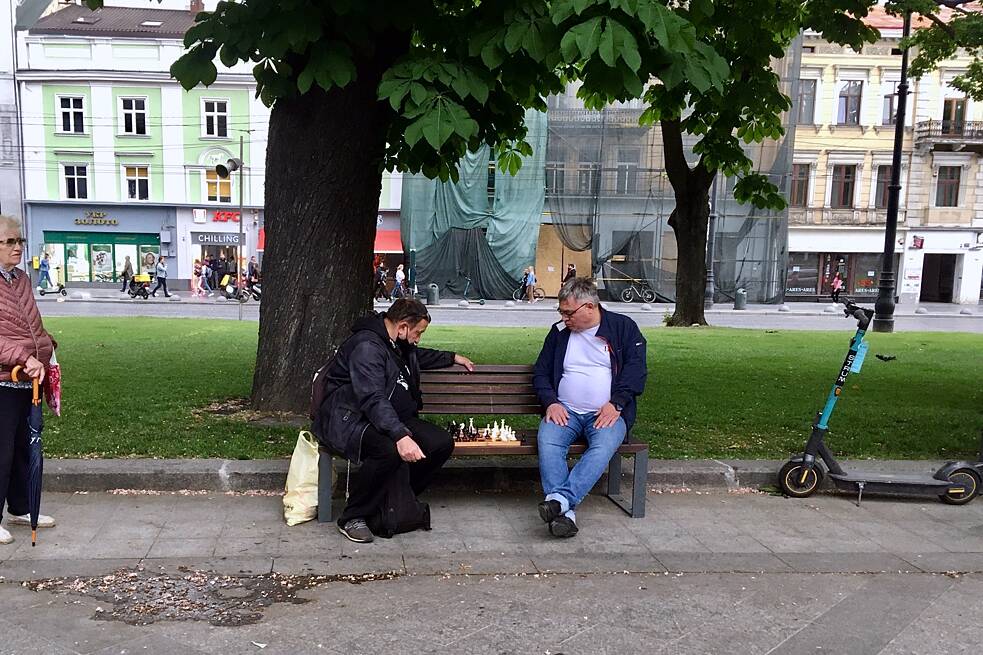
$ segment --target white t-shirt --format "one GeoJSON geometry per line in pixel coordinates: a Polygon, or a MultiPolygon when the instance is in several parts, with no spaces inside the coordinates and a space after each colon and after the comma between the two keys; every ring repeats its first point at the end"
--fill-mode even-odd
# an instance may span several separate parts
{"type": "Polygon", "coordinates": [[[395,272],[395,277],[397,284],[402,285],[403,280],[405,279],[405,275],[403,271],[401,270],[397,270],[396,274],[395,272]]]}
{"type": "Polygon", "coordinates": [[[564,359],[563,372],[558,389],[558,400],[570,410],[579,413],[595,413],[606,403],[610,401],[612,376],[610,355],[605,341],[596,336],[599,326],[578,332],[571,331],[564,359]]]}

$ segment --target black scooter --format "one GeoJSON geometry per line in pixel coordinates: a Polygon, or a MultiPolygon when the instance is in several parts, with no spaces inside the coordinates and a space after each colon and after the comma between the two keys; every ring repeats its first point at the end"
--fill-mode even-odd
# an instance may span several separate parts
{"type": "Polygon", "coordinates": [[[838,490],[857,493],[858,507],[865,492],[935,497],[948,504],[959,505],[969,503],[977,495],[983,475],[983,446],[981,446],[981,461],[974,463],[962,461],[946,463],[931,476],[921,475],[882,473],[860,470],[846,471],[839,464],[825,443],[830,417],[850,373],[859,373],[869,345],[862,340],[874,315],[874,310],[858,306],[850,298],[845,298],[845,316],[857,320],[857,332],[851,340],[848,353],[822,411],[817,414],[804,454],[792,458],[780,469],[777,482],[785,496],[803,498],[812,495],[819,487],[827,473],[838,490]]]}

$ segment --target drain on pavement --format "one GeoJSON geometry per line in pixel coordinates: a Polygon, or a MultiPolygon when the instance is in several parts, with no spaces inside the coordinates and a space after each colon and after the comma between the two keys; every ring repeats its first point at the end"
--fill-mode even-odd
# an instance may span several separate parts
{"type": "Polygon", "coordinates": [[[217,626],[238,626],[259,622],[264,609],[275,603],[302,604],[310,600],[298,596],[298,592],[333,582],[361,583],[398,578],[400,574],[395,572],[343,575],[283,575],[276,573],[243,576],[223,575],[180,567],[173,573],[162,568],[159,572],[151,572],[142,568],[118,570],[108,575],[95,577],[56,578],[24,582],[23,586],[35,591],[80,595],[105,604],[97,606],[93,619],[121,621],[131,625],[146,625],[159,621],[205,621],[217,626]]]}

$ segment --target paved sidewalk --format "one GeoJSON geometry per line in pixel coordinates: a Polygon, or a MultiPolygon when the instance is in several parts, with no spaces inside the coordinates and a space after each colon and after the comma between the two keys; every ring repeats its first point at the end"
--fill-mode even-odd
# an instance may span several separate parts
{"type": "Polygon", "coordinates": [[[197,494],[126,495],[94,493],[46,494],[43,509],[59,518],[59,527],[41,532],[37,549],[30,546],[28,530],[14,527],[15,544],[0,547],[0,598],[7,609],[0,617],[0,653],[400,653],[850,653],[916,654],[975,652],[983,635],[983,501],[957,508],[930,501],[866,499],[860,508],[844,496],[821,495],[807,500],[724,492],[650,494],[647,519],[629,519],[603,497],[592,495],[577,513],[582,533],[570,540],[550,539],[535,512],[536,497],[530,494],[442,493],[430,498],[435,529],[366,545],[349,543],[328,524],[283,525],[280,496],[197,494]],[[51,583],[17,584],[57,576],[71,577],[51,583]]]}

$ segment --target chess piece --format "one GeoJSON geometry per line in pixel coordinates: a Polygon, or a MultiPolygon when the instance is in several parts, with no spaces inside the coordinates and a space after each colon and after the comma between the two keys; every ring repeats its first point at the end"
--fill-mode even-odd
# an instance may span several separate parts
{"type": "Polygon", "coordinates": [[[474,420],[472,416],[469,420],[468,429],[468,441],[475,441],[477,438],[477,430],[474,425],[474,420]]]}
{"type": "Polygon", "coordinates": [[[491,435],[491,441],[498,441],[500,436],[500,431],[499,424],[495,420],[491,435]]]}

